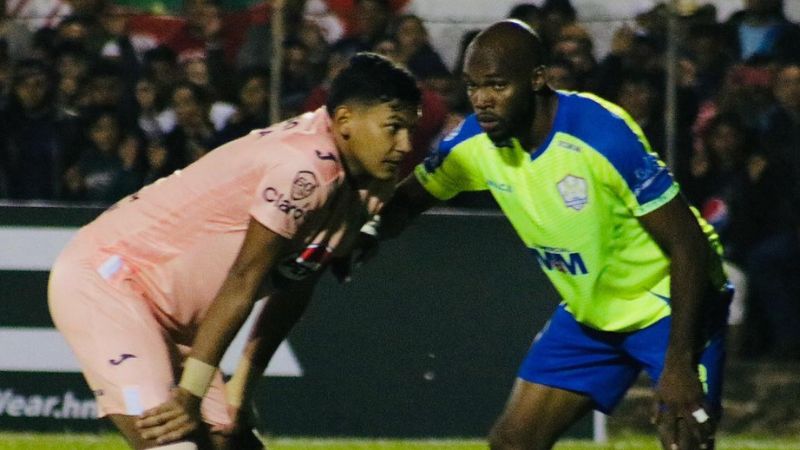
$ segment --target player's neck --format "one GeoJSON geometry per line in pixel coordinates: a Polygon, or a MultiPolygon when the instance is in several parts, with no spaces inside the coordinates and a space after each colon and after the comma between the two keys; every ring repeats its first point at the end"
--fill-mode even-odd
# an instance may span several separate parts
{"type": "Polygon", "coordinates": [[[361,186],[369,182],[370,177],[366,172],[350,150],[348,140],[344,138],[340,133],[334,131],[334,138],[337,149],[340,155],[343,169],[345,173],[345,177],[347,181],[352,187],[357,189],[361,186]]]}
{"type": "Polygon", "coordinates": [[[547,89],[546,92],[535,94],[537,97],[535,104],[534,116],[527,139],[520,141],[521,146],[531,152],[535,151],[544,141],[550,133],[553,126],[558,105],[558,97],[554,91],[547,89]]]}

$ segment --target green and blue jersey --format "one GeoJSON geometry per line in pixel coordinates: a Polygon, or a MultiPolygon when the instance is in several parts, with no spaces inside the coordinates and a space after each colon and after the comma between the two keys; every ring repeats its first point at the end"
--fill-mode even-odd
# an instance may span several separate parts
{"type": "MultiPolygon", "coordinates": [[[[679,188],[666,167],[652,151],[639,126],[619,107],[591,94],[558,92],[557,111],[550,134],[534,152],[528,152],[514,138],[505,146],[496,146],[481,129],[474,115],[468,117],[414,173],[427,191],[439,199],[446,200],[463,191],[489,190],[561,296],[566,308],[581,323],[600,330],[620,332],[644,328],[670,315],[670,261],[637,218],[663,205],[679,194],[679,188]]],[[[714,230],[698,217],[714,249],[719,253],[721,248],[714,230]]],[[[720,264],[714,264],[711,280],[721,288],[726,281],[720,264]]]]}

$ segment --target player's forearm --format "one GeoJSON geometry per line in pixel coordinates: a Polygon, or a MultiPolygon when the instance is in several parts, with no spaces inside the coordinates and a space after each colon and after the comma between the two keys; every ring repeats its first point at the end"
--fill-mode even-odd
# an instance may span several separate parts
{"type": "Polygon", "coordinates": [[[261,279],[260,274],[252,273],[241,273],[233,269],[212,303],[198,329],[190,356],[213,366],[218,365],[225,351],[248,316],[254,305],[257,289],[261,279]]]}
{"type": "Polygon", "coordinates": [[[312,296],[312,289],[299,291],[278,290],[267,301],[251,331],[241,359],[233,376],[227,386],[229,401],[233,406],[239,406],[247,399],[252,388],[266,368],[278,347],[302,316],[312,296]]]}
{"type": "Polygon", "coordinates": [[[672,311],[670,337],[666,358],[666,364],[692,364],[696,353],[700,348],[700,324],[703,308],[704,295],[707,289],[710,257],[708,247],[702,235],[688,237],[687,243],[672,250],[671,255],[671,305],[672,311]]]}
{"type": "Polygon", "coordinates": [[[400,234],[417,216],[439,202],[424,189],[413,173],[399,184],[393,197],[381,211],[380,216],[380,222],[377,227],[379,239],[391,239],[400,234]]]}

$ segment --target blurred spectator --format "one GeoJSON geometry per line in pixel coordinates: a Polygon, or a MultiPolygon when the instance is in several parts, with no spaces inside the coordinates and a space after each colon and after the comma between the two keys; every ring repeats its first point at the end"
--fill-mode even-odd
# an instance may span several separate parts
{"type": "Polygon", "coordinates": [[[772,124],[764,138],[767,160],[765,167],[756,167],[763,172],[762,182],[747,192],[752,199],[747,206],[752,225],[745,268],[749,278],[753,328],[762,333],[751,338],[757,345],[753,350],[754,355],[764,350],[781,359],[800,359],[800,274],[796,262],[800,255],[800,243],[797,238],[800,233],[800,121],[797,116],[800,97],[800,65],[793,63],[780,68],[774,90],[781,105],[771,114],[772,124]]]}
{"type": "Polygon", "coordinates": [[[546,0],[541,8],[543,18],[541,24],[541,29],[537,30],[544,43],[552,49],[555,44],[559,39],[561,29],[564,25],[575,23],[577,19],[577,12],[569,0],[546,0]]]}
{"type": "Polygon", "coordinates": [[[157,94],[163,98],[168,98],[174,85],[181,77],[181,71],[178,65],[176,53],[167,47],[160,46],[145,52],[143,62],[143,76],[152,79],[156,86],[157,94]]]}
{"type": "Polygon", "coordinates": [[[97,15],[88,15],[74,14],[65,18],[56,26],[54,38],[50,46],[50,53],[52,56],[52,50],[64,44],[72,44],[82,48],[91,54],[98,56],[105,42],[104,32],[100,23],[97,15]]]}
{"type": "Polygon", "coordinates": [[[73,114],[78,114],[80,107],[80,100],[81,88],[84,84],[87,76],[92,65],[92,58],[90,54],[80,46],[64,44],[56,50],[55,67],[58,78],[57,97],[57,101],[60,108],[73,114]]]}
{"type": "Polygon", "coordinates": [[[152,78],[146,77],[142,77],[137,83],[135,87],[136,111],[136,124],[147,140],[157,140],[163,138],[167,131],[159,120],[160,115],[164,109],[164,99],[158,91],[156,82],[152,78]]]}
{"type": "Polygon", "coordinates": [[[269,115],[269,103],[270,99],[269,82],[269,72],[265,69],[252,68],[240,74],[238,111],[230,119],[220,134],[220,139],[225,142],[244,136],[252,130],[266,127],[270,124],[269,115]]]}
{"type": "Polygon", "coordinates": [[[21,21],[7,16],[6,0],[0,0],[0,61],[13,61],[23,59],[31,56],[32,44],[32,33],[21,21]]]}
{"type": "Polygon", "coordinates": [[[741,10],[734,13],[725,24],[729,40],[738,59],[744,61],[759,57],[766,57],[772,59],[788,59],[800,56],[800,27],[792,23],[785,17],[783,0],[745,0],[745,7],[741,10]]]}
{"type": "Polygon", "coordinates": [[[610,52],[601,62],[591,83],[591,89],[606,98],[618,98],[619,79],[626,73],[636,72],[663,79],[664,74],[662,60],[664,49],[659,40],[652,35],[639,31],[627,25],[623,25],[615,31],[611,44],[610,52]]]}
{"type": "Polygon", "coordinates": [[[157,43],[154,37],[142,34],[131,35],[128,24],[131,11],[118,5],[109,4],[102,11],[100,15],[100,23],[103,33],[103,44],[98,56],[111,61],[126,69],[123,73],[126,91],[130,93],[141,75],[143,68],[144,53],[149,50],[156,47],[157,43]]]}
{"type": "Polygon", "coordinates": [[[127,86],[124,68],[111,61],[100,59],[95,61],[86,78],[80,90],[79,104],[82,109],[109,108],[117,110],[126,126],[132,126],[135,122],[135,100],[132,86],[127,86]]]}
{"type": "Polygon", "coordinates": [[[553,59],[563,59],[569,61],[573,69],[576,84],[579,90],[587,90],[589,86],[589,81],[593,78],[598,66],[596,61],[591,52],[591,47],[586,45],[585,42],[573,39],[567,39],[558,41],[554,44],[552,55],[553,59]]]}
{"type": "Polygon", "coordinates": [[[66,3],[68,3],[73,14],[81,16],[93,16],[97,17],[108,4],[108,0],[67,0],[66,3]]]}
{"type": "Polygon", "coordinates": [[[230,81],[230,75],[222,76],[222,73],[212,74],[212,70],[207,59],[199,57],[192,57],[184,60],[179,64],[181,75],[181,79],[201,87],[211,94],[214,100],[224,102],[235,97],[235,86],[230,81]]]}
{"type": "MultiPolygon", "coordinates": [[[[631,30],[635,30],[635,34],[648,36],[656,42],[662,48],[666,47],[669,11],[669,7],[667,6],[667,2],[657,2],[653,7],[640,13],[635,16],[635,23],[632,27],[628,26],[631,30]]],[[[682,8],[679,3],[677,8],[682,8]]],[[[684,17],[684,22],[686,22],[687,17],[684,17]]]]}
{"type": "Polygon", "coordinates": [[[692,128],[695,139],[694,147],[697,152],[702,146],[702,140],[697,138],[703,131],[705,125],[716,115],[723,112],[736,114],[747,126],[761,132],[766,128],[768,115],[771,111],[774,100],[772,94],[772,73],[768,68],[749,65],[734,65],[727,72],[717,96],[700,104],[696,120],[692,128]]]}
{"type": "MultiPolygon", "coordinates": [[[[770,148],[778,149],[781,153],[793,153],[800,152],[800,58],[796,61],[787,63],[778,68],[773,88],[774,96],[777,101],[768,115],[765,135],[770,144],[770,148]]],[[[800,166],[797,171],[800,173],[800,166]]]]}
{"type": "MultiPolygon", "coordinates": [[[[529,25],[534,30],[541,35],[542,31],[541,31],[544,18],[543,13],[539,7],[531,3],[520,3],[513,6],[509,12],[507,18],[519,20],[529,25]]],[[[544,43],[549,47],[549,42],[544,43]]]]}
{"type": "Polygon", "coordinates": [[[336,42],[333,46],[333,51],[340,52],[349,57],[359,52],[373,49],[378,40],[385,34],[392,17],[392,13],[388,0],[355,0],[355,30],[352,36],[346,37],[336,42]]]}
{"type": "Polygon", "coordinates": [[[756,131],[747,127],[736,114],[724,113],[713,118],[702,133],[703,151],[695,154],[692,161],[691,177],[684,183],[685,192],[689,200],[698,207],[702,214],[715,228],[723,240],[727,258],[741,264],[746,252],[746,246],[743,241],[744,228],[749,225],[734,222],[742,217],[740,210],[745,193],[758,181],[763,172],[752,170],[756,167],[764,164],[764,157],[754,152],[758,147],[756,131]]]}
{"type": "Polygon", "coordinates": [[[667,160],[666,156],[666,140],[664,126],[663,103],[658,83],[653,78],[643,74],[635,72],[624,75],[620,81],[620,85],[616,102],[627,111],[643,131],[652,148],[663,160],[667,160]]]}
{"type": "Polygon", "coordinates": [[[281,96],[281,108],[284,119],[293,116],[301,112],[303,105],[313,86],[313,70],[308,57],[308,50],[303,44],[298,41],[286,42],[284,57],[281,96]]]}
{"type": "Polygon", "coordinates": [[[63,115],[55,106],[56,87],[53,73],[44,63],[34,60],[22,60],[16,65],[11,86],[11,93],[8,105],[0,113],[0,166],[5,166],[8,186],[8,196],[13,199],[27,200],[32,199],[57,199],[60,194],[60,180],[64,167],[73,159],[70,151],[71,145],[74,141],[75,127],[74,120],[63,115]]]}
{"type": "Polygon", "coordinates": [[[691,89],[699,102],[704,101],[715,96],[720,88],[726,72],[731,65],[732,59],[726,48],[723,30],[721,26],[714,24],[698,24],[688,30],[686,41],[684,45],[686,52],[685,56],[679,60],[681,78],[679,82],[682,86],[691,89]]]}
{"type": "MultiPolygon", "coordinates": [[[[330,84],[335,77],[347,64],[348,58],[343,51],[335,51],[330,54],[326,75],[320,83],[313,87],[303,103],[303,111],[312,111],[326,104],[330,84]]],[[[378,49],[381,44],[379,43],[375,50],[382,54],[387,55],[378,49]]],[[[394,47],[391,48],[393,52],[394,47]]]]}
{"type": "Polygon", "coordinates": [[[147,185],[152,183],[161,178],[169,175],[177,168],[172,165],[170,159],[169,152],[165,144],[160,140],[153,140],[148,142],[145,150],[146,170],[143,179],[143,185],[147,185]]]}
{"type": "Polygon", "coordinates": [[[64,180],[67,198],[78,200],[109,204],[139,189],[142,181],[142,174],[139,168],[139,143],[133,136],[126,134],[120,118],[113,109],[101,108],[87,113],[83,128],[84,132],[84,142],[80,156],[76,163],[65,172],[64,180]]]}
{"type": "Polygon", "coordinates": [[[182,168],[192,163],[219,144],[215,129],[210,119],[211,105],[210,95],[203,88],[187,82],[176,85],[171,98],[171,106],[175,113],[176,125],[165,137],[164,143],[169,153],[169,158],[168,166],[176,168],[182,168]]]}
{"type": "Polygon", "coordinates": [[[321,28],[317,22],[307,19],[303,19],[296,33],[296,39],[303,45],[307,52],[307,57],[310,68],[311,79],[315,85],[324,78],[329,55],[329,49],[321,28]]]}
{"type": "Polygon", "coordinates": [[[447,79],[451,74],[439,55],[430,44],[428,33],[423,22],[417,15],[405,15],[398,18],[391,33],[396,43],[396,55],[395,60],[406,67],[421,81],[432,87],[430,82],[436,79],[447,79]]]}
{"type": "MultiPolygon", "coordinates": [[[[253,19],[245,34],[244,41],[236,56],[236,65],[239,69],[256,66],[269,68],[272,64],[273,46],[271,16],[272,10],[269,17],[258,17],[253,19]]],[[[305,45],[309,37],[298,37],[306,32],[299,30],[304,21],[303,13],[305,0],[287,0],[283,10],[285,39],[292,39],[299,38],[305,45]]]]}
{"type": "Polygon", "coordinates": [[[183,5],[183,16],[186,20],[172,34],[163,41],[163,45],[169,48],[175,52],[179,60],[189,59],[195,57],[205,58],[208,51],[223,52],[223,25],[221,12],[218,6],[211,0],[184,0],[183,5]]]}
{"type": "Polygon", "coordinates": [[[750,281],[745,267],[754,231],[759,226],[757,218],[750,213],[752,201],[756,200],[750,195],[762,185],[766,160],[759,150],[755,130],[747,128],[736,115],[723,114],[714,118],[703,133],[705,151],[695,155],[692,167],[692,176],[683,183],[687,197],[700,209],[702,215],[719,233],[725,252],[725,269],[736,288],[729,315],[729,351],[734,354],[742,353],[745,336],[753,331],[741,328],[746,315],[753,316],[753,311],[748,312],[747,292],[750,281]]]}
{"type": "Polygon", "coordinates": [[[558,58],[553,60],[548,64],[547,73],[548,84],[554,89],[560,90],[575,91],[579,90],[579,85],[576,76],[574,68],[571,62],[565,59],[558,58]]]}

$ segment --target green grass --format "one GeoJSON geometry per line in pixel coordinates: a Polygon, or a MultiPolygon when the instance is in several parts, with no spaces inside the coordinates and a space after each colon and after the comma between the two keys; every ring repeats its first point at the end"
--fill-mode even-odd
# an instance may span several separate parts
{"type": "MultiPolygon", "coordinates": [[[[468,450],[487,449],[486,444],[480,440],[393,440],[371,439],[328,439],[268,438],[267,442],[269,450],[416,450],[468,450]]],[[[128,448],[119,436],[112,434],[48,434],[26,433],[0,433],[0,450],[127,450],[128,448]]],[[[622,450],[626,449],[645,450],[660,450],[653,437],[649,436],[632,435],[614,438],[609,444],[600,445],[582,441],[564,441],[556,446],[556,450],[622,450]]],[[[800,449],[800,439],[783,439],[722,436],[717,447],[721,450],[741,450],[750,449],[779,450],[800,449]]]]}

